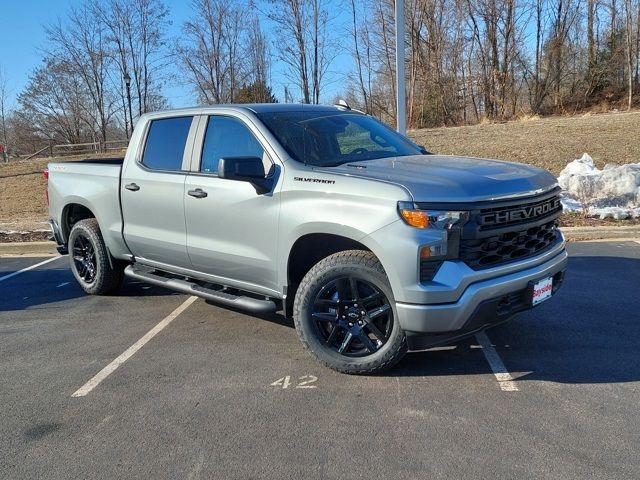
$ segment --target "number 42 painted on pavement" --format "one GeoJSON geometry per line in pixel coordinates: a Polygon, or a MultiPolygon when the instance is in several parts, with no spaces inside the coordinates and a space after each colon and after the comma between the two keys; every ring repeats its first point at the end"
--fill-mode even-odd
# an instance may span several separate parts
{"type": "MultiPolygon", "coordinates": [[[[303,388],[307,389],[312,388],[317,388],[317,385],[311,385],[318,380],[318,377],[311,375],[303,375],[297,379],[298,383],[292,388],[303,388]]],[[[283,389],[287,389],[291,384],[291,376],[286,376],[277,380],[269,385],[272,386],[280,387],[283,389]]]]}

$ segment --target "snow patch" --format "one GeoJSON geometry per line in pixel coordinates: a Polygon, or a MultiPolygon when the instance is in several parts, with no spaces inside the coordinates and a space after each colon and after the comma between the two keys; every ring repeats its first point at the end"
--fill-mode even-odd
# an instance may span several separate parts
{"type": "Polygon", "coordinates": [[[580,212],[587,211],[588,216],[609,217],[616,219],[635,218],[640,217],[640,163],[623,165],[608,164],[601,170],[595,167],[593,160],[586,152],[582,157],[571,162],[563,169],[558,178],[558,182],[563,190],[562,206],[565,212],[580,212]]]}

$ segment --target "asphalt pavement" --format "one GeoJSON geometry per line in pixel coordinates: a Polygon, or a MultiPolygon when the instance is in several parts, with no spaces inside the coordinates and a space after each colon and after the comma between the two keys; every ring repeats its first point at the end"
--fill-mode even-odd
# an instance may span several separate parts
{"type": "Polygon", "coordinates": [[[565,283],[554,298],[486,333],[490,342],[518,390],[504,391],[476,338],[446,348],[408,355],[397,367],[383,376],[357,377],[342,375],[320,366],[303,350],[290,321],[279,315],[257,317],[219,307],[198,299],[184,306],[189,297],[128,280],[117,295],[98,297],[85,295],[74,280],[64,256],[17,275],[6,277],[49,258],[0,258],[0,479],[44,478],[335,479],[378,478],[640,478],[638,401],[640,389],[640,242],[594,242],[569,244],[570,260],[565,283]],[[82,396],[72,396],[107,367],[107,373],[82,396]]]}

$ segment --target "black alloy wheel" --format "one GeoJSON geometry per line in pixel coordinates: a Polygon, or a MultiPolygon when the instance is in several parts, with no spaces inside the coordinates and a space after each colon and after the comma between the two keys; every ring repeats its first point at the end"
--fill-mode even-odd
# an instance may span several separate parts
{"type": "Polygon", "coordinates": [[[342,355],[353,357],[363,357],[374,353],[382,347],[388,340],[393,328],[393,310],[385,294],[370,282],[354,276],[346,276],[334,280],[326,284],[317,295],[313,303],[312,317],[315,321],[315,325],[327,346],[342,355]]]}
{"type": "Polygon", "coordinates": [[[97,262],[95,249],[90,239],[82,234],[78,234],[75,238],[73,243],[72,250],[73,261],[77,272],[80,278],[87,284],[91,284],[95,281],[97,269],[97,262]]]}
{"type": "Polygon", "coordinates": [[[98,222],[94,217],[80,220],[73,225],[68,240],[70,263],[72,272],[79,284],[86,293],[94,295],[103,295],[116,291],[123,282],[125,263],[116,259],[111,256],[105,244],[98,222]]]}
{"type": "Polygon", "coordinates": [[[297,332],[303,344],[315,358],[330,368],[347,374],[376,374],[391,369],[407,352],[406,336],[398,320],[395,298],[389,280],[381,263],[372,252],[364,250],[346,250],[328,256],[312,267],[303,278],[296,291],[293,307],[293,318],[297,332]]]}

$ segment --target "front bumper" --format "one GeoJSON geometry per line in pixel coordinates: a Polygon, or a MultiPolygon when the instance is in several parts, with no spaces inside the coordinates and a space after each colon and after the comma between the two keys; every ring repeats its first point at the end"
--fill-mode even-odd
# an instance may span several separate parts
{"type": "Polygon", "coordinates": [[[396,307],[399,323],[408,336],[410,349],[421,349],[469,334],[507,320],[517,312],[532,308],[525,298],[525,292],[531,282],[547,277],[554,277],[554,293],[561,284],[568,260],[567,251],[563,249],[551,258],[535,266],[503,275],[479,281],[468,285],[456,302],[431,304],[416,304],[397,302],[396,307]]]}

